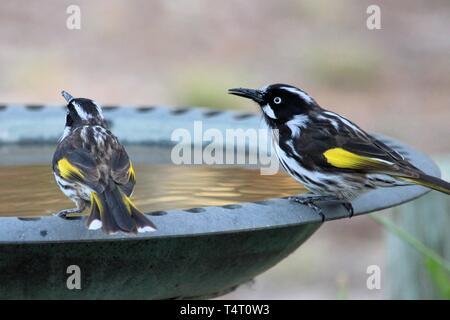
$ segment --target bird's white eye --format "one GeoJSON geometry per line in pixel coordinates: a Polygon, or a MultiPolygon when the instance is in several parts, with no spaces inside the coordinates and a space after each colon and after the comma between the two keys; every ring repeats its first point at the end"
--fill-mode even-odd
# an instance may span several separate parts
{"type": "Polygon", "coordinates": [[[274,101],[275,104],[280,104],[282,101],[280,97],[275,97],[273,101],[274,101]]]}

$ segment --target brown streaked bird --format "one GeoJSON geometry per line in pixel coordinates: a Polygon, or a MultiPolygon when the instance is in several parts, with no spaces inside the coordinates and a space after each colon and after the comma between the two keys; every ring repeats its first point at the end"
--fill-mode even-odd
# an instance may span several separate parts
{"type": "Polygon", "coordinates": [[[351,201],[365,192],[378,187],[402,186],[414,184],[421,185],[450,195],[450,183],[433,176],[428,175],[413,165],[397,152],[347,119],[333,112],[321,108],[317,102],[303,90],[287,84],[273,84],[259,89],[231,88],[228,93],[251,99],[260,105],[267,125],[277,134],[274,140],[274,146],[279,160],[287,172],[296,180],[307,188],[311,193],[292,198],[294,201],[307,205],[319,213],[324,221],[324,215],[316,203],[322,201],[336,201],[342,203],[352,217],[353,211],[351,201]]]}
{"type": "Polygon", "coordinates": [[[142,213],[135,206],[130,199],[136,180],[135,172],[126,151],[117,138],[108,129],[100,107],[93,100],[82,98],[74,98],[68,93],[63,90],[62,94],[67,102],[67,110],[66,123],[63,135],[60,139],[53,157],[53,171],[58,185],[63,193],[76,204],[76,208],[63,210],[55,214],[62,218],[69,218],[71,214],[80,213],[90,206],[90,213],[85,223],[89,229],[102,229],[106,234],[111,234],[121,231],[127,233],[148,232],[157,230],[155,225],[142,213]]]}

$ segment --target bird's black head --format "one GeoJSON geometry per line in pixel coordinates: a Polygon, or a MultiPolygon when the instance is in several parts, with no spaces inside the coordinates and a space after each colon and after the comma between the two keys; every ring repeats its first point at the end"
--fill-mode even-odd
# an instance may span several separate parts
{"type": "Polygon", "coordinates": [[[65,91],[62,91],[62,95],[68,103],[67,106],[66,127],[76,128],[76,127],[84,125],[99,125],[105,127],[106,125],[100,106],[98,105],[92,100],[84,98],[75,98],[65,91]]]}
{"type": "Polygon", "coordinates": [[[284,84],[274,84],[258,89],[235,88],[228,91],[229,93],[251,99],[259,104],[266,118],[270,122],[284,122],[288,121],[297,115],[307,114],[307,113],[319,107],[317,103],[304,91],[296,87],[284,84]]]}

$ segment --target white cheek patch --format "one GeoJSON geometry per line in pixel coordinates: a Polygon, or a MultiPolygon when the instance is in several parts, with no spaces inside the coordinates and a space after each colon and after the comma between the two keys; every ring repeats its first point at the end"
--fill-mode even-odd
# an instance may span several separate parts
{"type": "Polygon", "coordinates": [[[273,110],[270,105],[266,104],[267,105],[262,106],[262,109],[265,114],[270,118],[274,119],[278,119],[277,118],[275,115],[273,110]]]}

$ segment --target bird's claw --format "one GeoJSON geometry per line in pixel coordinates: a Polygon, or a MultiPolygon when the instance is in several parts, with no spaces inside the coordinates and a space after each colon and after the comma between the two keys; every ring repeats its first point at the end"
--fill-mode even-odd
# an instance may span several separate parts
{"type": "Polygon", "coordinates": [[[52,215],[63,219],[67,219],[67,212],[65,211],[61,211],[59,212],[55,213],[52,215]]]}
{"type": "Polygon", "coordinates": [[[68,209],[70,210],[63,210],[58,212],[52,215],[61,218],[65,220],[76,220],[81,219],[81,216],[77,215],[72,215],[80,212],[77,210],[72,210],[68,209]]]}
{"type": "Polygon", "coordinates": [[[321,208],[316,205],[312,199],[308,199],[307,197],[290,197],[289,199],[297,203],[308,206],[310,208],[316,213],[320,215],[321,219],[321,223],[325,221],[325,216],[323,213],[321,208]]]}
{"type": "Polygon", "coordinates": [[[349,202],[343,202],[342,204],[345,209],[349,212],[349,216],[348,216],[349,218],[353,217],[354,213],[354,209],[351,203],[349,202]]]}

